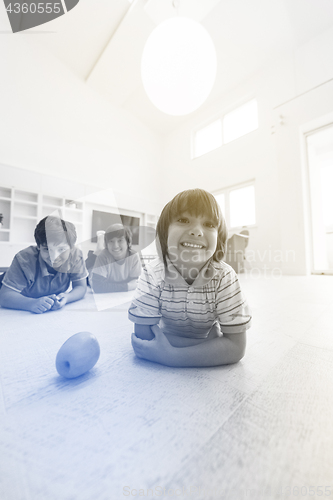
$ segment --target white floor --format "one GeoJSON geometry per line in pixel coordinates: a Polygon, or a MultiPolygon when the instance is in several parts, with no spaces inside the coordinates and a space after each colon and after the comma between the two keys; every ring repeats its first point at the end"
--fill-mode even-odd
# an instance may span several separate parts
{"type": "Polygon", "coordinates": [[[83,301],[69,305],[62,311],[38,316],[18,311],[0,310],[0,500],[117,500],[123,498],[187,498],[211,500],[232,499],[328,498],[333,496],[333,276],[250,278],[241,275],[242,284],[253,312],[253,326],[248,335],[248,346],[245,358],[237,365],[203,369],[172,369],[134,358],[129,339],[132,327],[126,318],[126,304],[117,304],[113,309],[97,311],[91,294],[83,301]],[[97,336],[101,346],[101,358],[92,372],[72,381],[61,379],[54,370],[55,355],[60,346],[70,335],[87,329],[97,336]]]}

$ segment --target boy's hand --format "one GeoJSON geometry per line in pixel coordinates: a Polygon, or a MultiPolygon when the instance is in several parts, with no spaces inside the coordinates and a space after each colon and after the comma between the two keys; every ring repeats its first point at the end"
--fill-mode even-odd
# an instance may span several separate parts
{"type": "Polygon", "coordinates": [[[136,355],[141,358],[163,364],[168,364],[168,355],[173,348],[157,324],[150,327],[156,337],[150,341],[139,339],[133,332],[132,336],[132,345],[136,355]]]}
{"type": "Polygon", "coordinates": [[[34,301],[30,309],[31,312],[38,314],[44,313],[50,310],[54,304],[55,300],[55,295],[51,295],[53,296],[48,296],[37,298],[39,299],[34,299],[34,301]]]}
{"type": "Polygon", "coordinates": [[[65,305],[67,302],[67,294],[63,293],[61,293],[56,296],[55,297],[54,303],[52,309],[52,310],[56,310],[60,309],[65,306],[65,305]]]}

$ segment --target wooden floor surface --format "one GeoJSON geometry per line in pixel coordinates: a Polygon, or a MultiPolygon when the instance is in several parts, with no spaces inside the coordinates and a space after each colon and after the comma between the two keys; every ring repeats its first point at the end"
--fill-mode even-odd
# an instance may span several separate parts
{"type": "Polygon", "coordinates": [[[135,358],[130,345],[131,324],[127,319],[126,294],[110,308],[95,303],[91,291],[84,300],[67,306],[62,310],[41,315],[0,309],[0,500],[116,500],[124,498],[182,498],[211,500],[232,499],[333,498],[333,277],[326,276],[267,278],[240,277],[253,313],[253,326],[249,332],[246,356],[236,365],[203,369],[176,369],[161,366],[135,358]],[[95,334],[101,346],[101,358],[92,372],[73,380],[66,380],[57,375],[54,364],[57,351],[68,337],[79,331],[89,331],[95,334]]]}

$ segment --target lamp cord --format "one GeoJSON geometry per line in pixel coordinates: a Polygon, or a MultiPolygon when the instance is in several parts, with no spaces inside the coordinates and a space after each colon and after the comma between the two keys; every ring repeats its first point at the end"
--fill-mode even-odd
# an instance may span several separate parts
{"type": "Polygon", "coordinates": [[[176,9],[177,13],[177,16],[179,16],[179,12],[180,0],[173,0],[172,2],[172,6],[176,9]]]}

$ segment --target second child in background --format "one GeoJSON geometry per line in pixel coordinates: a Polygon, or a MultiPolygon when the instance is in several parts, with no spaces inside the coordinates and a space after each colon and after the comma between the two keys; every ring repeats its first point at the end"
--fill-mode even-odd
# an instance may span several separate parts
{"type": "Polygon", "coordinates": [[[97,256],[93,270],[91,280],[93,291],[97,293],[114,292],[119,292],[133,290],[136,288],[137,279],[141,272],[141,264],[139,254],[132,250],[132,234],[129,228],[120,224],[113,224],[106,229],[105,234],[105,249],[97,256]]]}

